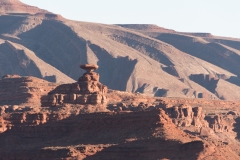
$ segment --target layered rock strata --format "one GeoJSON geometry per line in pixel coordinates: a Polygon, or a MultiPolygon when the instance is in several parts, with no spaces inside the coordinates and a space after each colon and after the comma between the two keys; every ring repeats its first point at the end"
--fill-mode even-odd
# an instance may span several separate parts
{"type": "Polygon", "coordinates": [[[209,127],[213,129],[214,131],[214,132],[218,133],[225,132],[232,132],[232,131],[234,128],[234,123],[236,123],[234,119],[234,116],[230,114],[220,115],[222,114],[216,114],[214,115],[209,115],[205,117],[207,118],[205,118],[208,122],[209,123],[209,127]]]}
{"type": "Polygon", "coordinates": [[[170,114],[168,115],[172,118],[174,125],[175,123],[178,127],[179,126],[187,127],[192,125],[196,127],[207,127],[208,125],[207,121],[204,120],[205,116],[205,115],[202,111],[202,107],[193,107],[189,105],[183,104],[182,105],[176,106],[169,108],[166,109],[166,111],[170,114]]]}
{"type": "Polygon", "coordinates": [[[37,78],[33,77],[22,77],[18,75],[5,75],[7,76],[3,76],[0,80],[0,105],[12,105],[29,104],[40,105],[40,98],[41,96],[46,94],[57,86],[57,84],[55,83],[49,83],[49,82],[42,79],[37,78]]]}
{"type": "Polygon", "coordinates": [[[88,159],[190,159],[222,159],[236,159],[239,157],[234,153],[229,152],[229,146],[215,141],[217,147],[211,142],[207,142],[198,138],[185,133],[175,126],[170,118],[165,113],[164,109],[156,109],[151,111],[129,112],[120,112],[98,113],[71,115],[67,114],[31,113],[13,113],[2,116],[1,123],[6,125],[6,131],[1,133],[0,140],[1,144],[0,149],[0,159],[88,159]],[[212,150],[214,147],[214,153],[212,150]]]}
{"type": "Polygon", "coordinates": [[[86,65],[82,65],[79,67],[87,71],[78,80],[78,82],[70,84],[64,84],[59,86],[50,92],[49,91],[48,95],[44,96],[41,98],[42,106],[55,106],[60,105],[64,103],[77,104],[103,104],[107,102],[107,98],[105,94],[107,93],[107,87],[99,82],[99,74],[92,71],[98,68],[98,66],[96,65],[84,64],[86,65]]]}
{"type": "Polygon", "coordinates": [[[125,112],[97,113],[78,115],[64,115],[58,114],[54,115],[44,114],[33,114],[15,113],[10,116],[6,115],[3,118],[8,128],[5,132],[1,134],[0,140],[1,144],[0,151],[0,159],[72,159],[82,159],[91,157],[94,159],[110,159],[142,159],[142,157],[147,157],[150,159],[175,159],[178,157],[197,159],[197,155],[204,149],[204,142],[197,139],[193,139],[182,131],[176,128],[162,109],[145,112],[125,112]],[[180,149],[189,143],[196,149],[190,153],[185,149],[182,153],[180,149]],[[71,145],[72,149],[65,147],[71,145]],[[200,143],[198,146],[195,140],[200,143]],[[52,147],[48,147],[50,142],[52,147]],[[89,150],[92,145],[96,145],[89,150]],[[72,150],[74,154],[71,153],[72,150]]]}

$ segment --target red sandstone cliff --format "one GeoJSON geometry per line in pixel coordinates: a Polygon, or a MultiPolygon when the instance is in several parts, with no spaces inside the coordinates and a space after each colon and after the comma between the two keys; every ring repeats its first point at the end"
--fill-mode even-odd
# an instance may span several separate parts
{"type": "Polygon", "coordinates": [[[14,114],[10,117],[4,117],[5,121],[11,122],[8,125],[8,130],[1,134],[0,139],[1,143],[0,154],[1,159],[13,159],[17,158],[26,159],[67,159],[71,158],[86,159],[163,159],[177,159],[180,157],[184,159],[201,159],[209,157],[224,159],[228,156],[233,159],[237,158],[235,154],[230,155],[221,153],[230,149],[229,147],[218,142],[211,143],[189,135],[176,128],[169,117],[165,114],[163,110],[153,110],[148,112],[116,113],[97,113],[81,115],[63,115],[33,114],[14,114]],[[210,151],[212,147],[216,151],[210,151]],[[216,145],[222,145],[217,148],[216,145]]]}
{"type": "Polygon", "coordinates": [[[142,94],[124,92],[109,90],[107,94],[108,100],[107,104],[92,105],[90,104],[63,104],[56,106],[52,106],[40,107],[36,100],[40,100],[40,96],[46,94],[51,90],[57,86],[48,86],[46,81],[31,77],[19,77],[16,75],[11,77],[7,76],[0,81],[4,83],[5,89],[10,88],[9,93],[17,92],[12,96],[4,97],[10,100],[5,102],[6,105],[0,106],[0,147],[0,155],[1,159],[17,158],[24,159],[89,159],[152,159],[179,159],[180,157],[184,159],[237,159],[240,152],[238,139],[240,130],[238,102],[231,102],[216,100],[191,99],[175,98],[160,98],[148,97],[142,94]],[[11,105],[6,103],[13,100],[14,103],[21,102],[19,105],[11,105]],[[25,92],[34,96],[23,97],[25,92]],[[19,90],[23,85],[25,90],[19,90]]]}
{"type": "Polygon", "coordinates": [[[0,81],[0,105],[18,105],[23,104],[40,105],[40,98],[44,95],[45,95],[50,91],[54,89],[58,84],[54,83],[51,83],[42,79],[40,79],[33,77],[21,77],[17,75],[7,75],[1,78],[0,81]]]}

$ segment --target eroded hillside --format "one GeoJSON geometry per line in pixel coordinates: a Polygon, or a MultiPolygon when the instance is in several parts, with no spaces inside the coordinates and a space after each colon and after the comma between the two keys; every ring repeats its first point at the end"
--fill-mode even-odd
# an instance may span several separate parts
{"type": "Polygon", "coordinates": [[[153,25],[107,25],[94,23],[71,21],[63,18],[59,15],[33,7],[29,7],[19,1],[1,0],[2,6],[0,20],[0,77],[9,74],[18,74],[22,76],[34,76],[54,82],[67,82],[71,83],[78,78],[78,75],[83,73],[78,68],[78,64],[90,63],[100,65],[98,72],[102,75],[100,78],[101,82],[112,89],[143,93],[147,95],[173,97],[183,97],[234,100],[238,100],[240,96],[239,89],[240,81],[238,77],[239,71],[239,57],[240,51],[238,46],[240,42],[238,39],[219,37],[214,36],[208,33],[183,33],[167,29],[153,25]],[[203,82],[196,79],[198,75],[208,76],[212,78],[203,82]],[[211,86],[214,79],[214,87],[211,86]]]}

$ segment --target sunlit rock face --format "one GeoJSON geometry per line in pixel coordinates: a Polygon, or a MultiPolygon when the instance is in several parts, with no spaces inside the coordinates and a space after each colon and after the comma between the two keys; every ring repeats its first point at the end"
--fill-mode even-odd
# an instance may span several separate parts
{"type": "Polygon", "coordinates": [[[107,92],[107,87],[99,82],[99,74],[92,71],[98,68],[98,66],[96,65],[85,64],[80,66],[82,69],[86,70],[86,74],[85,72],[78,80],[78,82],[69,84],[64,84],[59,86],[50,92],[49,92],[47,96],[43,96],[41,100],[42,104],[42,106],[53,106],[60,105],[64,103],[77,104],[102,104],[107,102],[107,99],[105,95],[107,92]]]}
{"type": "Polygon", "coordinates": [[[43,10],[33,6],[30,6],[21,2],[18,0],[0,0],[0,13],[25,13],[30,14],[43,13],[47,13],[47,11],[43,10]]]}

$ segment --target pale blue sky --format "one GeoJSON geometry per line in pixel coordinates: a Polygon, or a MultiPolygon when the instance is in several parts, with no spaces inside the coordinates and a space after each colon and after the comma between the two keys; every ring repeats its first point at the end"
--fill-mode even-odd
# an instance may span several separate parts
{"type": "Polygon", "coordinates": [[[45,0],[20,0],[21,2],[47,10],[57,14],[61,14],[65,18],[74,20],[92,22],[110,24],[155,24],[159,26],[178,31],[187,32],[206,32],[214,34],[212,35],[240,38],[240,0],[117,0],[45,0]]]}

